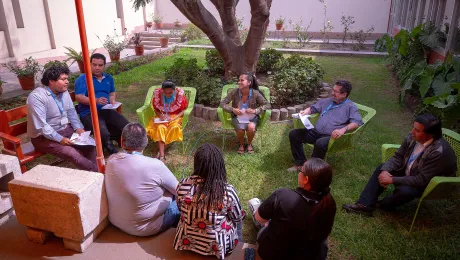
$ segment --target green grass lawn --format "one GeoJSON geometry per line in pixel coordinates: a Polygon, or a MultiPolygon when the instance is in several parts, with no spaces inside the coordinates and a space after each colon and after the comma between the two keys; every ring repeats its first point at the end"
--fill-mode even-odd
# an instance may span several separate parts
{"type": "MultiPolygon", "coordinates": [[[[408,231],[416,205],[412,203],[391,214],[376,212],[374,219],[343,213],[340,208],[343,203],[351,203],[355,201],[375,168],[379,165],[381,156],[380,148],[383,143],[400,143],[410,130],[412,122],[412,114],[397,103],[398,91],[394,86],[392,76],[381,58],[325,57],[315,57],[316,61],[326,70],[324,81],[331,83],[340,78],[351,81],[353,85],[351,100],[376,109],[377,114],[370,122],[353,150],[329,155],[327,161],[333,166],[334,174],[332,193],[336,200],[338,209],[332,234],[329,239],[329,259],[455,259],[460,255],[459,210],[458,202],[425,203],[415,224],[415,230],[409,236],[408,231]]],[[[194,146],[207,142],[213,143],[222,148],[222,134],[227,135],[224,151],[229,182],[235,186],[243,206],[247,210],[247,201],[253,197],[266,198],[273,191],[282,187],[296,188],[297,184],[297,174],[288,173],[286,169],[291,166],[292,160],[289,147],[288,134],[292,128],[291,124],[281,123],[269,125],[257,133],[255,144],[256,154],[240,156],[236,152],[237,146],[233,132],[219,132],[219,122],[208,122],[192,117],[184,132],[187,151],[182,154],[182,144],[173,144],[167,151],[168,165],[179,179],[191,173],[193,157],[186,168],[187,157],[194,146]]],[[[163,70],[179,57],[196,57],[201,65],[204,65],[205,50],[183,49],[171,56],[115,76],[118,98],[123,104],[124,114],[131,121],[137,121],[135,110],[143,104],[148,87],[159,83],[164,79],[163,70]]],[[[256,231],[248,215],[244,223],[244,237],[247,242],[255,243],[256,231]]],[[[147,155],[156,154],[156,146],[151,142],[145,153],[147,155]]],[[[307,155],[312,152],[306,148],[307,155]]]]}

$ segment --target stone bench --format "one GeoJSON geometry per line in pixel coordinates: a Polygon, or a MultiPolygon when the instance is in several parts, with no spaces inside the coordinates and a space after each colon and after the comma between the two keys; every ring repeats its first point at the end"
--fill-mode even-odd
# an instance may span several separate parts
{"type": "Polygon", "coordinates": [[[27,226],[27,233],[29,240],[43,244],[51,233],[58,237],[63,238],[65,248],[79,252],[83,252],[95,239],[98,234],[108,225],[108,207],[104,183],[104,176],[100,173],[43,165],[39,165],[22,175],[9,182],[9,188],[17,219],[20,224],[27,226]]]}
{"type": "Polygon", "coordinates": [[[13,207],[9,190],[8,189],[8,182],[21,175],[21,169],[18,158],[14,156],[0,154],[0,225],[7,221],[13,214],[13,207]]]}

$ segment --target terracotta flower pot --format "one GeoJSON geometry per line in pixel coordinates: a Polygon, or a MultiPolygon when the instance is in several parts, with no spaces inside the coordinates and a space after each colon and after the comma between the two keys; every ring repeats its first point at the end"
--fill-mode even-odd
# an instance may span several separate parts
{"type": "Polygon", "coordinates": [[[142,45],[138,45],[134,47],[136,56],[142,56],[144,53],[144,46],[142,45]]]}
{"type": "Polygon", "coordinates": [[[283,24],[276,24],[276,30],[282,30],[283,26],[283,24]]]}
{"type": "Polygon", "coordinates": [[[83,61],[77,61],[77,64],[81,73],[82,73],[86,72],[84,70],[84,65],[83,61]]]}
{"type": "Polygon", "coordinates": [[[160,44],[161,48],[165,48],[169,46],[168,45],[169,38],[163,37],[162,37],[158,40],[160,40],[160,44]]]}
{"type": "Polygon", "coordinates": [[[174,25],[175,28],[181,28],[182,24],[179,22],[175,22],[174,25]]]}
{"type": "Polygon", "coordinates": [[[155,25],[156,29],[162,29],[163,27],[163,22],[156,22],[155,25]]]}
{"type": "Polygon", "coordinates": [[[119,61],[120,59],[120,52],[115,52],[117,53],[109,53],[109,54],[111,61],[119,61]]]}
{"type": "Polygon", "coordinates": [[[22,77],[18,77],[19,81],[20,84],[23,90],[33,90],[35,86],[35,80],[34,76],[20,76],[22,77]]]}
{"type": "Polygon", "coordinates": [[[147,22],[146,25],[149,29],[150,28],[153,26],[153,22],[147,22]]]}

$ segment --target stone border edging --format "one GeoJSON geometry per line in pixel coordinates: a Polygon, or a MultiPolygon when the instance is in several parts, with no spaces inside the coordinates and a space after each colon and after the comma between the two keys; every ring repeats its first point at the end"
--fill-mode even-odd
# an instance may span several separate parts
{"type": "MultiPolygon", "coordinates": [[[[272,113],[271,114],[270,121],[285,121],[292,120],[292,114],[297,113],[309,107],[318,101],[327,98],[331,97],[331,93],[332,89],[327,83],[322,83],[322,87],[320,89],[320,93],[318,97],[313,101],[309,101],[303,104],[293,105],[284,108],[276,109],[271,109],[272,113]]],[[[219,121],[217,113],[217,108],[207,107],[202,104],[195,104],[191,114],[196,117],[201,118],[207,121],[219,121]]]]}

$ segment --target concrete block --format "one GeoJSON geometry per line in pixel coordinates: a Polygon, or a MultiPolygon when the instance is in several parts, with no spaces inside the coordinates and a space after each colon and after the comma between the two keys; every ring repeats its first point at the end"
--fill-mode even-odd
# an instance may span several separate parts
{"type": "Polygon", "coordinates": [[[8,191],[8,182],[22,175],[20,166],[19,161],[16,156],[12,156],[0,154],[0,214],[5,213],[13,207],[10,195],[8,191]]]}
{"type": "Polygon", "coordinates": [[[209,112],[211,108],[209,107],[203,107],[202,112],[202,118],[206,120],[209,120],[209,112]]]}
{"type": "Polygon", "coordinates": [[[288,118],[288,109],[285,108],[281,108],[280,111],[280,118],[281,122],[283,120],[287,120],[288,118]]]}
{"type": "Polygon", "coordinates": [[[104,176],[100,173],[43,165],[39,165],[9,183],[9,187],[18,222],[26,226],[47,231],[52,232],[58,237],[64,238],[76,241],[82,241],[103,221],[107,218],[108,210],[106,194],[104,184],[104,176]]]}
{"type": "Polygon", "coordinates": [[[320,93],[319,98],[328,98],[329,96],[329,94],[321,94],[320,93]]]}
{"type": "Polygon", "coordinates": [[[293,115],[296,111],[295,107],[287,107],[289,118],[292,118],[292,113],[293,115]]]}
{"type": "Polygon", "coordinates": [[[304,104],[306,104],[306,108],[307,108],[313,105],[314,104],[316,103],[312,101],[309,101],[304,104]]]}
{"type": "Polygon", "coordinates": [[[303,110],[303,106],[301,105],[296,105],[294,106],[295,108],[295,112],[298,113],[303,110]]]}
{"type": "Polygon", "coordinates": [[[14,209],[12,208],[11,208],[5,212],[0,214],[0,226],[7,222],[9,219],[15,215],[14,209]]]}
{"type": "Polygon", "coordinates": [[[41,244],[45,244],[47,239],[52,235],[52,233],[48,231],[27,227],[27,235],[29,240],[36,243],[41,244]]]}
{"type": "Polygon", "coordinates": [[[271,116],[271,121],[279,121],[280,117],[280,110],[278,109],[272,109],[271,116]]]}
{"type": "Polygon", "coordinates": [[[208,115],[209,120],[214,121],[218,121],[217,108],[209,108],[208,115]]]}
{"type": "Polygon", "coordinates": [[[109,222],[108,218],[107,218],[101,222],[92,232],[83,239],[83,241],[77,241],[64,238],[63,240],[65,249],[69,249],[78,252],[84,252],[94,241],[97,237],[107,226],[109,222]]]}
{"type": "Polygon", "coordinates": [[[205,105],[199,104],[195,104],[194,107],[194,115],[197,117],[202,118],[202,110],[204,106],[205,105]]]}

